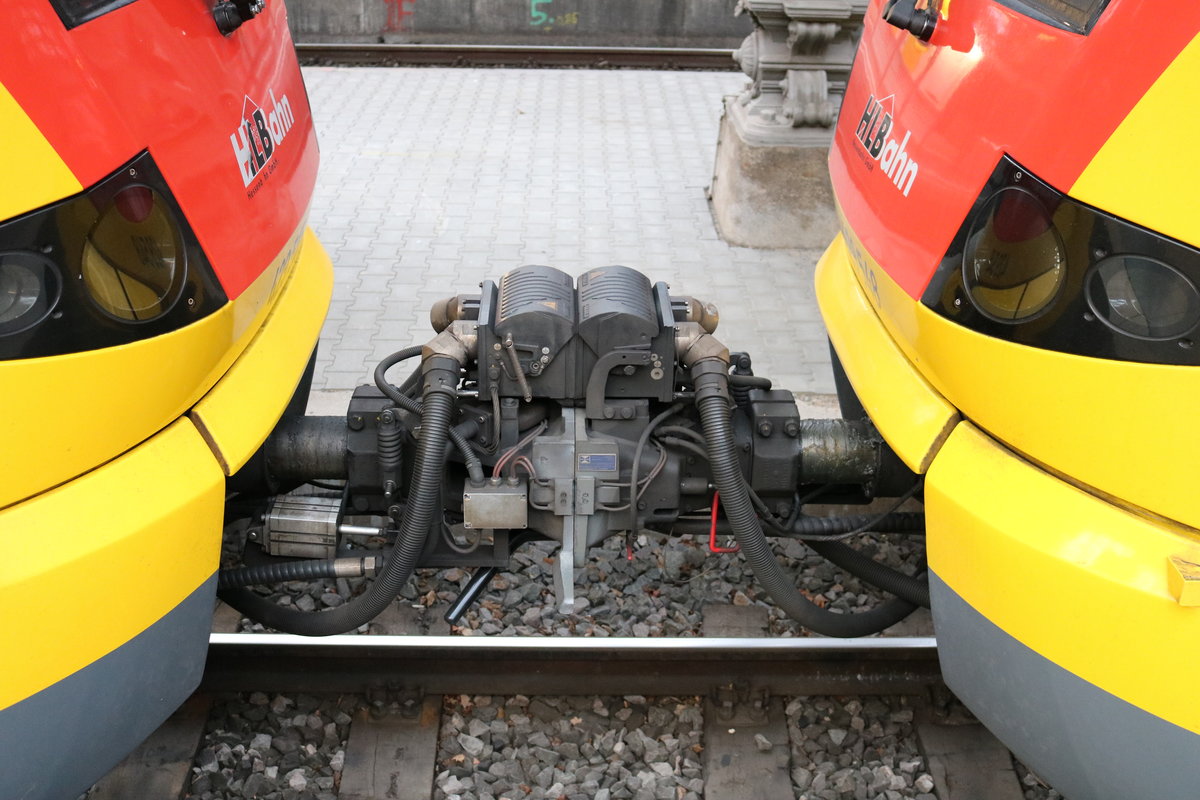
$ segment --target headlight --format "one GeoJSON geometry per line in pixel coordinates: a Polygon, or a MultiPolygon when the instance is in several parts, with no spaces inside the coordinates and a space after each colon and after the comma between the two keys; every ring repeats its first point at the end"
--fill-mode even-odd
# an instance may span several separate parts
{"type": "Polygon", "coordinates": [[[51,313],[58,301],[61,285],[57,269],[51,261],[38,253],[17,251],[0,254],[0,337],[21,332],[34,326],[51,313]]]}
{"type": "Polygon", "coordinates": [[[90,296],[104,312],[118,319],[133,322],[153,320],[170,311],[182,291],[186,265],[186,258],[177,223],[162,196],[149,187],[131,186],[122,190],[100,215],[85,239],[82,257],[82,276],[90,296]]]}
{"type": "Polygon", "coordinates": [[[23,216],[0,223],[0,359],[49,356],[119,345],[176,330],[213,312],[225,304],[226,297],[195,236],[148,152],[142,154],[84,192],[23,216]]]}
{"type": "Polygon", "coordinates": [[[1114,330],[1131,337],[1162,341],[1176,339],[1191,333],[1200,321],[1200,294],[1191,280],[1174,268],[1156,259],[1133,255],[1120,255],[1103,259],[1092,268],[1087,280],[1087,300],[1096,317],[1114,330]]]}
{"type": "Polygon", "coordinates": [[[975,219],[968,237],[963,262],[963,282],[972,301],[985,315],[997,321],[1010,323],[1030,320],[1046,310],[1062,286],[1066,265],[1065,247],[1048,211],[1034,195],[1020,188],[1005,188],[991,197],[975,219]]]}
{"type": "Polygon", "coordinates": [[[1200,365],[1200,351],[1191,338],[1200,326],[1200,250],[1078,202],[1054,189],[1006,156],[1001,159],[954,238],[922,298],[923,305],[976,332],[1030,346],[1086,356],[1148,363],[1200,365]]]}

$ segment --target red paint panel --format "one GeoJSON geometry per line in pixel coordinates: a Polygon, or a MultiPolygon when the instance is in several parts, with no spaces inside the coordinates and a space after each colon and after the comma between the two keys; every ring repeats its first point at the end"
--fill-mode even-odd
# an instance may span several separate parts
{"type": "Polygon", "coordinates": [[[867,12],[866,28],[842,107],[830,161],[832,182],[845,216],[869,252],[912,297],[918,298],[1001,154],[1005,152],[1052,185],[1068,189],[1125,116],[1200,28],[1200,4],[1159,4],[1129,0],[1114,0],[1088,36],[1069,33],[1030,19],[991,0],[952,0],[949,19],[941,20],[928,45],[881,21],[882,0],[872,0],[867,12]],[[886,113],[892,118],[883,140],[895,145],[890,158],[882,146],[872,155],[886,113]],[[873,107],[880,111],[873,120],[862,119],[873,107]],[[1114,59],[1123,63],[1121,71],[1110,68],[1114,59]]]}
{"type": "Polygon", "coordinates": [[[268,0],[268,9],[228,37],[221,37],[213,21],[210,3],[187,0],[140,0],[67,32],[46,0],[6,5],[6,24],[0,31],[0,79],[85,187],[90,185],[148,147],[198,236],[230,298],[236,298],[278,254],[306,212],[315,183],[318,153],[307,99],[289,35],[282,0],[268,0]],[[254,121],[245,139],[252,153],[272,152],[248,186],[235,149],[245,110],[262,109],[263,124],[254,121]],[[273,129],[281,141],[265,141],[273,129]]]}

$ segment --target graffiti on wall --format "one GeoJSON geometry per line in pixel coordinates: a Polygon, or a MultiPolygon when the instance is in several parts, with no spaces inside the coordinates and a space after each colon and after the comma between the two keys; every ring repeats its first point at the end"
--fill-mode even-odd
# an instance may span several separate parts
{"type": "Polygon", "coordinates": [[[388,11],[388,16],[385,26],[385,31],[393,33],[409,31],[409,20],[417,0],[385,0],[388,11]]]}
{"type": "Polygon", "coordinates": [[[552,8],[554,0],[530,0],[530,26],[539,27],[546,31],[550,31],[557,27],[572,27],[579,24],[579,13],[575,11],[555,13],[559,10],[552,8]]]}

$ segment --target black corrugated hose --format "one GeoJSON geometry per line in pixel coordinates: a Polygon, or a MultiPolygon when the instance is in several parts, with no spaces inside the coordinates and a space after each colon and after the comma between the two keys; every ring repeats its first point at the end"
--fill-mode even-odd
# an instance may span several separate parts
{"type": "Polygon", "coordinates": [[[691,365],[697,405],[706,438],[714,482],[720,494],[722,506],[742,552],[762,587],[784,612],[812,631],[830,636],[853,637],[876,633],[908,616],[916,608],[914,604],[899,598],[890,599],[871,611],[843,615],[819,607],[806,598],[783,571],[774,556],[752,503],[738,464],[728,402],[729,384],[726,365],[720,359],[708,359],[691,365]]]}
{"type": "Polygon", "coordinates": [[[805,544],[834,565],[859,578],[904,600],[926,608],[930,607],[930,593],[928,583],[918,577],[910,576],[876,561],[853,548],[839,542],[823,542],[815,540],[806,540],[805,544]]]}
{"type": "MultiPolygon", "coordinates": [[[[407,391],[413,381],[413,376],[409,377],[399,389],[391,384],[386,377],[386,372],[395,365],[422,353],[423,346],[415,345],[392,354],[379,363],[374,370],[374,380],[378,388],[399,407],[417,415],[422,415],[423,403],[408,396],[407,391]]],[[[460,452],[471,481],[477,485],[483,483],[486,479],[480,458],[471,447],[464,434],[452,427],[447,434],[460,452]]]]}
{"type": "Polygon", "coordinates": [[[225,569],[220,570],[218,577],[218,589],[223,590],[256,585],[272,584],[300,580],[305,581],[337,577],[334,559],[307,559],[296,561],[279,562],[225,569]]]}
{"type": "MultiPolygon", "coordinates": [[[[885,515],[874,516],[862,514],[833,517],[802,516],[790,523],[785,530],[789,532],[807,537],[832,536],[850,533],[866,526],[867,530],[880,533],[921,533],[925,528],[925,515],[921,512],[893,512],[885,515]]],[[[820,541],[814,538],[806,538],[805,541],[820,541]]]]}
{"type": "Polygon", "coordinates": [[[423,401],[421,410],[423,435],[419,439],[411,483],[396,542],[386,555],[386,565],[364,593],[341,606],[320,612],[303,612],[282,607],[246,589],[241,588],[219,591],[219,596],[230,605],[247,616],[279,631],[307,636],[326,636],[353,630],[375,618],[392,602],[410,576],[426,541],[439,495],[444,465],[443,451],[454,406],[460,365],[454,359],[443,356],[431,356],[423,368],[424,380],[423,401]]]}

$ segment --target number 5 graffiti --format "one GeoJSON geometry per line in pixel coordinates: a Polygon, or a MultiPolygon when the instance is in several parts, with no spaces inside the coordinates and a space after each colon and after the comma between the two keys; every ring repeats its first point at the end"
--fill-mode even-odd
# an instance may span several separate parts
{"type": "Polygon", "coordinates": [[[539,6],[548,5],[553,0],[530,0],[531,26],[541,26],[551,23],[551,19],[546,13],[539,9],[539,6]]]}

